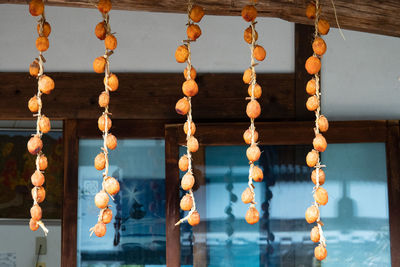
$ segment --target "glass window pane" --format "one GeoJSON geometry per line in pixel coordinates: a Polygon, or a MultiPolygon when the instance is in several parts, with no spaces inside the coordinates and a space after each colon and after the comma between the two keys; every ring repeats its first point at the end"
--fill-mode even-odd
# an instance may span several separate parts
{"type": "MultiPolygon", "coordinates": [[[[305,156],[312,147],[299,145],[295,146],[261,146],[262,154],[259,164],[264,169],[264,181],[255,185],[257,208],[260,213],[260,222],[254,225],[247,224],[244,219],[248,206],[242,203],[240,199],[242,191],[247,187],[248,165],[245,153],[247,146],[210,146],[205,148],[205,199],[196,198],[204,230],[197,230],[185,224],[181,226],[182,254],[182,264],[193,264],[195,247],[203,242],[206,247],[206,255],[202,260],[209,266],[312,266],[317,263],[313,256],[314,244],[310,239],[309,234],[312,227],[304,219],[305,210],[313,201],[312,193],[313,185],[310,178],[311,169],[305,165],[305,156]]],[[[321,159],[329,166],[325,169],[327,178],[324,187],[329,191],[329,203],[321,209],[322,220],[325,224],[324,231],[328,244],[328,256],[322,266],[335,266],[346,261],[346,266],[366,266],[372,262],[375,266],[390,266],[390,252],[385,143],[362,143],[360,144],[330,144],[321,159]]]]}
{"type": "Polygon", "coordinates": [[[103,237],[89,236],[89,229],[95,225],[99,211],[94,204],[94,195],[101,189],[102,171],[98,171],[93,167],[94,158],[100,151],[102,140],[80,140],[79,147],[79,175],[78,218],[78,266],[160,266],[165,266],[165,158],[165,146],[163,140],[144,140],[120,139],[118,143],[118,148],[114,151],[110,151],[110,163],[109,174],[119,180],[121,187],[120,191],[110,203],[114,218],[112,222],[107,225],[107,234],[103,237]]]}

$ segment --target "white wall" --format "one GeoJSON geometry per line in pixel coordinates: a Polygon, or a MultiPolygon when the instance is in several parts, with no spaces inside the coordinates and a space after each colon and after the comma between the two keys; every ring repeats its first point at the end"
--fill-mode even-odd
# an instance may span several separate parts
{"type": "MultiPolygon", "coordinates": [[[[16,253],[16,267],[35,267],[34,263],[36,262],[35,248],[36,242],[36,237],[40,236],[44,236],[43,231],[40,229],[33,233],[29,228],[28,224],[21,225],[13,223],[12,225],[4,225],[2,221],[0,225],[0,253],[16,253]]],[[[47,255],[40,255],[39,262],[45,262],[47,267],[57,267],[61,265],[61,227],[58,222],[58,225],[47,226],[49,233],[47,237],[47,255]]]]}

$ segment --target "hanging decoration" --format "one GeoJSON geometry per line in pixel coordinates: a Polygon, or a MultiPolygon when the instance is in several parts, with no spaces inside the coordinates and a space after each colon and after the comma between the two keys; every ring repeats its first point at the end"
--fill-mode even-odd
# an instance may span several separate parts
{"type": "Polygon", "coordinates": [[[329,125],[327,118],[321,114],[320,105],[320,78],[321,60],[326,50],[326,44],[320,35],[325,35],[329,32],[330,26],[328,21],[320,18],[321,8],[319,0],[308,4],[306,11],[306,15],[309,19],[313,19],[315,27],[314,39],[312,45],[314,54],[306,60],[305,67],[308,73],[315,76],[306,84],[306,91],[310,96],[306,103],[306,108],[310,111],[314,111],[316,120],[314,129],[315,135],[313,142],[313,150],[308,153],[306,157],[306,162],[308,166],[314,168],[311,175],[312,182],[315,184],[313,191],[314,203],[306,211],[305,216],[308,223],[316,223],[317,225],[312,228],[310,236],[312,241],[319,244],[314,251],[315,258],[319,260],[323,260],[327,257],[326,240],[322,228],[323,224],[320,217],[320,213],[319,209],[321,205],[326,205],[328,201],[328,193],[322,186],[325,181],[325,174],[322,168],[327,166],[321,165],[320,154],[326,150],[327,146],[326,138],[320,133],[328,131],[329,125]]]}
{"type": "Polygon", "coordinates": [[[194,198],[193,189],[195,182],[192,165],[192,153],[197,152],[199,148],[198,140],[194,136],[196,127],[192,119],[192,109],[191,98],[198,94],[198,86],[195,81],[196,75],[196,71],[191,62],[191,43],[196,41],[201,35],[201,30],[198,24],[204,15],[204,11],[201,6],[195,5],[189,0],[187,9],[188,13],[187,34],[188,39],[182,41],[185,43],[176,49],[175,56],[177,63],[188,63],[183,73],[186,80],[182,86],[182,91],[185,96],[177,101],[175,108],[176,112],[181,115],[186,115],[187,119],[184,125],[183,129],[186,135],[187,147],[186,154],[181,157],[178,164],[181,171],[186,172],[181,181],[181,188],[187,192],[180,201],[180,206],[182,210],[189,211],[186,217],[179,220],[175,225],[178,225],[185,221],[186,221],[193,226],[200,224],[200,216],[196,209],[195,196],[194,198]]]}
{"type": "Polygon", "coordinates": [[[29,139],[27,146],[28,151],[33,155],[36,155],[36,169],[31,177],[31,181],[34,187],[33,187],[31,192],[33,200],[33,205],[30,210],[31,218],[29,224],[31,230],[36,231],[40,226],[47,236],[48,230],[41,220],[42,218],[42,208],[38,205],[45,200],[46,192],[43,186],[45,181],[44,172],[48,165],[47,158],[42,151],[43,146],[42,135],[49,132],[51,128],[50,119],[42,113],[42,94],[50,94],[55,86],[53,79],[44,74],[44,64],[46,61],[43,54],[49,47],[49,42],[48,38],[51,32],[51,25],[46,21],[44,9],[44,2],[41,0],[31,0],[29,4],[29,11],[31,15],[35,17],[40,16],[37,26],[38,37],[36,40],[36,47],[39,52],[39,57],[34,60],[30,65],[29,70],[31,76],[35,77],[38,81],[38,87],[36,95],[31,98],[28,103],[28,107],[37,119],[36,124],[36,133],[29,139]]]}
{"type": "Polygon", "coordinates": [[[253,181],[260,182],[263,180],[263,172],[261,168],[255,165],[255,162],[259,160],[261,153],[260,149],[257,144],[258,137],[258,133],[255,128],[254,122],[256,118],[260,116],[261,112],[261,107],[257,99],[261,97],[262,89],[256,80],[256,73],[255,68],[257,64],[255,61],[263,61],[266,56],[266,52],[264,48],[257,44],[258,34],[255,28],[256,23],[257,11],[255,6],[257,1],[252,0],[250,5],[246,5],[242,10],[241,15],[246,22],[250,22],[250,26],[244,30],[244,41],[249,44],[251,53],[251,66],[245,70],[243,77],[244,84],[249,84],[248,90],[249,97],[245,99],[251,100],[247,103],[246,113],[250,120],[250,127],[244,132],[243,137],[246,144],[250,145],[247,149],[246,154],[250,164],[248,180],[248,188],[245,189],[241,197],[242,201],[246,204],[251,204],[245,216],[247,223],[254,224],[259,221],[259,213],[255,206],[256,204],[254,186],[253,181]]]}
{"type": "Polygon", "coordinates": [[[111,0],[99,0],[97,7],[103,17],[103,21],[97,24],[95,28],[95,34],[97,38],[104,41],[105,47],[105,51],[104,55],[96,58],[93,63],[93,68],[96,73],[104,73],[104,83],[105,89],[100,95],[98,101],[99,106],[104,109],[103,113],[98,120],[98,129],[102,131],[103,143],[102,151],[95,158],[94,165],[97,170],[104,170],[103,174],[102,189],[95,195],[95,205],[100,209],[97,224],[89,230],[94,234],[99,237],[106,235],[106,224],[111,222],[113,215],[109,205],[109,197],[113,198],[120,190],[120,186],[118,180],[108,175],[109,169],[109,161],[108,150],[114,150],[117,146],[117,138],[109,132],[112,125],[110,117],[112,115],[109,110],[110,94],[118,89],[119,83],[117,76],[110,72],[109,58],[113,53],[117,46],[117,39],[111,31],[109,20],[110,18],[108,14],[112,7],[111,0]]]}

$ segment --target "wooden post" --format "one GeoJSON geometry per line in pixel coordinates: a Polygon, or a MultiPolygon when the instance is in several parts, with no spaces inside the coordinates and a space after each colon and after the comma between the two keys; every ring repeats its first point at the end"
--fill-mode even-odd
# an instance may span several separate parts
{"type": "Polygon", "coordinates": [[[78,160],[79,142],[77,132],[77,120],[64,120],[64,185],[62,211],[62,231],[61,262],[61,267],[76,267],[77,263],[77,213],[78,191],[78,160]]]}

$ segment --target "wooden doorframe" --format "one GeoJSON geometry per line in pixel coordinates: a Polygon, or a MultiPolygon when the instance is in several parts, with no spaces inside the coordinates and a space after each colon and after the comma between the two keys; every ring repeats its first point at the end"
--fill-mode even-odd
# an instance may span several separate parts
{"type": "MultiPolygon", "coordinates": [[[[351,143],[382,142],[386,143],[387,159],[387,172],[389,203],[389,214],[392,266],[400,266],[400,222],[400,168],[399,164],[400,156],[400,138],[398,121],[348,121],[344,122],[331,122],[329,131],[324,135],[329,143],[351,143]]],[[[168,187],[166,220],[167,238],[167,267],[180,267],[180,228],[173,225],[179,218],[179,170],[177,164],[179,157],[179,146],[185,145],[186,136],[182,130],[183,124],[165,125],[166,165],[166,182],[168,187]]],[[[261,122],[255,124],[260,137],[259,144],[264,145],[297,145],[311,144],[314,136],[313,127],[314,122],[261,122]]],[[[249,123],[220,123],[218,124],[198,124],[196,128],[196,136],[201,146],[243,145],[242,134],[248,127],[249,123]]]]}

